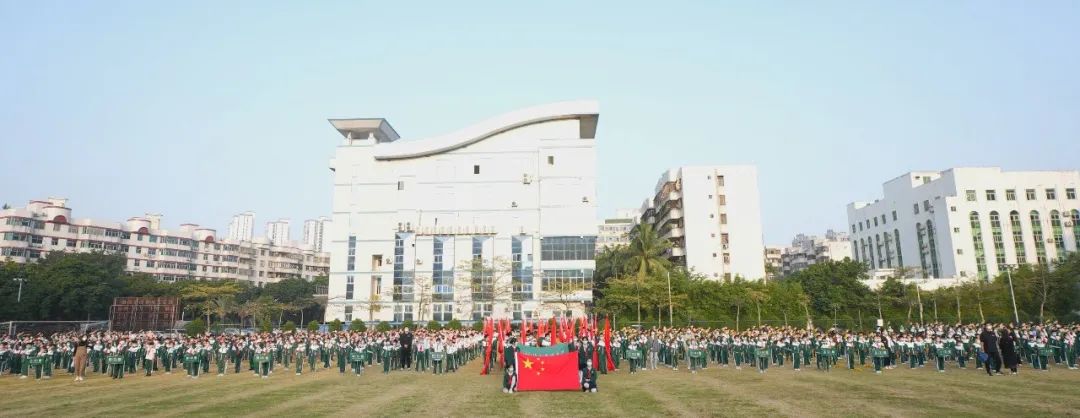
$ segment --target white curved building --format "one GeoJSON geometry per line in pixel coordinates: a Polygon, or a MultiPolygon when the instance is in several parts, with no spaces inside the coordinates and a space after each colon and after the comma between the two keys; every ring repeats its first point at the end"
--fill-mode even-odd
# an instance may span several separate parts
{"type": "Polygon", "coordinates": [[[415,140],[399,140],[399,135],[385,119],[330,119],[331,123],[344,138],[329,166],[334,172],[333,218],[328,233],[332,259],[326,320],[447,321],[453,319],[467,321],[489,316],[519,319],[581,313],[591,296],[596,234],[595,136],[599,110],[595,101],[575,101],[544,105],[511,112],[445,135],[415,140]]]}

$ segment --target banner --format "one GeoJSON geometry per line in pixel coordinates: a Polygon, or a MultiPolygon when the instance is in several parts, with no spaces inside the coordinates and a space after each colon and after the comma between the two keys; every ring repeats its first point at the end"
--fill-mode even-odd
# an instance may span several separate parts
{"type": "Polygon", "coordinates": [[[518,383],[518,391],[550,391],[565,390],[574,391],[579,390],[579,383],[577,363],[577,354],[573,352],[547,356],[530,355],[519,353],[517,357],[518,383]]]}
{"type": "Polygon", "coordinates": [[[547,356],[561,354],[570,352],[569,345],[567,344],[562,344],[546,347],[542,347],[526,346],[518,343],[517,348],[519,354],[542,356],[547,356]]]}

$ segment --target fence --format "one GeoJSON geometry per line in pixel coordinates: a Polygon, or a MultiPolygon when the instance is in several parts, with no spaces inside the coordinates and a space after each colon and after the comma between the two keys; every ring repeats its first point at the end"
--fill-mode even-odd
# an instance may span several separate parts
{"type": "Polygon", "coordinates": [[[35,335],[39,333],[46,335],[61,332],[83,332],[105,330],[109,330],[109,321],[102,321],[14,321],[0,322],[0,335],[4,335],[13,336],[21,334],[26,334],[35,335]]]}

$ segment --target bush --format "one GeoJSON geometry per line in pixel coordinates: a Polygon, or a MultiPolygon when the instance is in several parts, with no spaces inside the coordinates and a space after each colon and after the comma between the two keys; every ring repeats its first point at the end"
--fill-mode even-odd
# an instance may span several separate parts
{"type": "Polygon", "coordinates": [[[359,319],[353,319],[350,324],[349,331],[362,332],[366,331],[366,324],[359,319]]]}
{"type": "Polygon", "coordinates": [[[380,332],[385,332],[390,331],[392,327],[391,326],[390,324],[384,321],[380,321],[376,326],[376,330],[380,332]]]}
{"type": "Polygon", "coordinates": [[[188,336],[194,336],[205,333],[207,328],[205,321],[200,318],[194,320],[189,322],[185,326],[185,330],[188,336]]]}
{"type": "Polygon", "coordinates": [[[430,330],[441,330],[442,328],[441,324],[439,322],[432,320],[427,324],[426,328],[430,330]]]}
{"type": "Polygon", "coordinates": [[[293,321],[289,320],[282,325],[282,330],[288,332],[292,332],[296,330],[296,325],[293,321]]]}
{"type": "Polygon", "coordinates": [[[479,331],[477,332],[483,331],[484,326],[483,321],[474,321],[472,324],[472,329],[475,331],[479,331]]]}
{"type": "Polygon", "coordinates": [[[319,327],[319,322],[315,320],[311,320],[307,325],[307,330],[313,332],[318,331],[319,327]]]}
{"type": "Polygon", "coordinates": [[[405,320],[400,326],[400,328],[404,329],[405,328],[410,328],[408,329],[413,330],[416,328],[414,323],[410,320],[405,320]]]}
{"type": "Polygon", "coordinates": [[[337,332],[342,330],[342,322],[338,319],[335,318],[329,325],[328,327],[330,332],[337,332]]]}
{"type": "Polygon", "coordinates": [[[260,332],[271,332],[272,330],[272,323],[269,321],[264,321],[260,323],[259,328],[260,332]]]}
{"type": "Polygon", "coordinates": [[[463,327],[462,326],[460,321],[456,319],[453,319],[447,323],[446,328],[452,330],[459,330],[463,327]]]}

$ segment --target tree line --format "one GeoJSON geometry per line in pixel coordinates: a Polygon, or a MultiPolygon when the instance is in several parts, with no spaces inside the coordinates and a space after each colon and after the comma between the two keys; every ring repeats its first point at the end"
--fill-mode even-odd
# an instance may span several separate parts
{"type": "MultiPolygon", "coordinates": [[[[722,326],[741,329],[753,325],[828,326],[836,325],[856,329],[873,329],[879,318],[892,325],[915,322],[1010,322],[1014,320],[1008,277],[1004,274],[987,280],[971,280],[956,286],[921,291],[911,280],[900,280],[916,275],[910,269],[900,269],[874,291],[867,287],[868,271],[865,265],[848,259],[815,264],[804,270],[773,280],[749,280],[739,277],[729,280],[713,280],[669,262],[664,255],[671,246],[647,224],[634,229],[629,245],[606,248],[598,254],[596,261],[594,301],[597,312],[613,315],[621,326],[629,323],[722,326]]],[[[1023,322],[1080,321],[1080,254],[1071,253],[1049,265],[1022,265],[1012,271],[1011,276],[1017,307],[1015,315],[1023,322]]]]}

